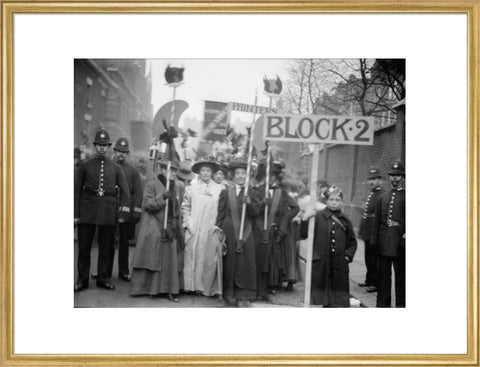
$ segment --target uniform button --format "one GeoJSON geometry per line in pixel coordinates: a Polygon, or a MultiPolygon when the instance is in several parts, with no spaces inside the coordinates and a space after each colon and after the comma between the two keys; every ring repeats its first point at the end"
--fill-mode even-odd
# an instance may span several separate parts
{"type": "Polygon", "coordinates": [[[330,250],[333,252],[335,252],[335,249],[333,248],[330,250]]]}
{"type": "Polygon", "coordinates": [[[332,234],[336,233],[334,232],[336,231],[332,230],[332,234]]]}
{"type": "Polygon", "coordinates": [[[332,243],[335,243],[335,239],[332,239],[332,243]]]}

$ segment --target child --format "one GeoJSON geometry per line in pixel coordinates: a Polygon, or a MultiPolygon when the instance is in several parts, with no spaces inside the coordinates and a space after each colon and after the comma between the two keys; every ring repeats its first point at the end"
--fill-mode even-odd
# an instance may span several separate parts
{"type": "Polygon", "coordinates": [[[353,259],[357,247],[357,243],[351,222],[341,210],[343,199],[343,193],[341,189],[335,186],[330,186],[324,193],[326,200],[326,208],[320,211],[309,210],[304,216],[301,225],[301,236],[305,239],[308,235],[308,218],[315,215],[315,226],[313,244],[312,278],[311,287],[311,303],[315,305],[323,305],[323,307],[349,307],[349,264],[353,259]]]}

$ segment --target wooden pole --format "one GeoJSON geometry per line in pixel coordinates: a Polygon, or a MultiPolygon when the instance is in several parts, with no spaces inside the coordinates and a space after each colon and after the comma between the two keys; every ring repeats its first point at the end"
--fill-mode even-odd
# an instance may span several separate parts
{"type": "MultiPolygon", "coordinates": [[[[266,140],[267,150],[266,164],[265,185],[265,197],[266,199],[269,195],[269,191],[270,171],[270,167],[271,161],[270,163],[271,155],[271,148],[270,144],[266,140]]],[[[264,216],[264,230],[267,231],[268,217],[269,213],[269,209],[268,205],[265,205],[264,216]]],[[[272,105],[272,98],[273,97],[269,96],[270,101],[269,102],[269,108],[271,111],[272,105]]]]}
{"type": "MultiPolygon", "coordinates": [[[[171,159],[170,154],[171,148],[171,144],[175,144],[171,140],[168,144],[167,149],[168,161],[167,166],[166,189],[167,193],[170,189],[171,166],[171,159]]],[[[175,104],[176,86],[173,86],[173,94],[171,110],[170,125],[171,126],[173,126],[173,123],[175,111],[175,104]]],[[[169,200],[167,197],[165,206],[164,225],[164,229],[167,230],[168,216],[169,200]]],[[[166,126],[167,131],[168,130],[168,126],[166,126]]]]}
{"type": "MultiPolygon", "coordinates": [[[[255,109],[254,111],[253,116],[253,121],[250,130],[250,139],[248,155],[247,167],[245,187],[244,193],[244,197],[248,195],[249,182],[250,180],[251,165],[253,149],[253,138],[256,119],[255,109]]],[[[246,205],[244,202],[242,205],[242,210],[240,228],[239,240],[242,241],[243,237],[245,219],[246,209],[246,205]]],[[[254,106],[256,106],[258,97],[258,91],[256,91],[255,96],[254,106]]]]}
{"type": "MultiPolygon", "coordinates": [[[[305,288],[304,307],[310,307],[311,289],[311,275],[312,269],[313,247],[313,241],[315,225],[315,216],[313,216],[309,221],[307,243],[307,258],[305,280],[305,288]]],[[[317,183],[318,175],[319,153],[319,144],[314,144],[314,147],[312,159],[312,167],[310,183],[310,207],[314,209],[317,198],[317,183]]]]}

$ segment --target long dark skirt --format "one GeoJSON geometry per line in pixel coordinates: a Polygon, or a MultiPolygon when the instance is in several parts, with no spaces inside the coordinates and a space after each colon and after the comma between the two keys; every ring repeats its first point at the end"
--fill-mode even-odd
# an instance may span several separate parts
{"type": "Polygon", "coordinates": [[[181,286],[180,279],[181,269],[179,269],[179,260],[178,258],[183,252],[178,252],[176,240],[171,242],[161,247],[162,251],[161,258],[161,271],[153,271],[148,269],[138,268],[134,267],[132,275],[130,290],[130,295],[134,296],[141,295],[156,295],[165,293],[178,294],[181,286]]]}
{"type": "Polygon", "coordinates": [[[298,272],[298,248],[297,244],[299,239],[298,224],[289,222],[288,230],[288,234],[283,244],[284,245],[282,250],[283,254],[284,261],[285,273],[282,280],[286,282],[296,283],[298,280],[297,276],[298,272]]]}

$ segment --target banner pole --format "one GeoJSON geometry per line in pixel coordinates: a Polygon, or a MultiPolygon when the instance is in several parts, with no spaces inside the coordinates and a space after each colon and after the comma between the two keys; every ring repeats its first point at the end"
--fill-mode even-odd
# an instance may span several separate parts
{"type": "MultiPolygon", "coordinates": [[[[315,215],[309,219],[308,231],[307,244],[307,258],[305,280],[305,288],[304,307],[306,308],[310,307],[311,291],[311,279],[313,251],[313,241],[315,225],[315,215]]],[[[312,167],[310,183],[310,208],[315,208],[315,204],[317,199],[317,182],[318,176],[319,154],[319,144],[314,144],[313,154],[312,159],[312,167]]]]}
{"type": "MultiPolygon", "coordinates": [[[[269,195],[269,191],[270,171],[270,167],[271,161],[270,163],[271,155],[271,148],[270,143],[266,140],[267,150],[266,164],[265,185],[265,197],[266,199],[269,195]]],[[[264,230],[267,231],[268,219],[269,211],[269,207],[266,203],[264,213],[264,230]]],[[[273,97],[269,96],[270,101],[269,102],[269,108],[271,111],[272,105],[272,98],[273,97]]]]}
{"type": "MultiPolygon", "coordinates": [[[[171,140],[168,144],[167,149],[168,160],[167,165],[166,189],[167,193],[168,192],[170,188],[171,166],[171,159],[172,157],[170,156],[171,150],[171,145],[175,143],[171,140]]],[[[170,126],[173,126],[173,123],[175,111],[175,102],[176,90],[176,86],[173,86],[173,94],[171,110],[170,126]]],[[[169,200],[167,197],[165,204],[164,227],[165,231],[167,229],[168,217],[169,200]]]]}
{"type": "MultiPolygon", "coordinates": [[[[253,117],[253,121],[250,130],[250,140],[248,154],[247,168],[245,185],[244,196],[248,196],[248,191],[250,179],[251,165],[253,150],[253,141],[254,131],[256,120],[256,110],[254,110],[253,117]]],[[[246,209],[246,205],[244,202],[242,205],[242,209],[240,229],[239,240],[242,241],[243,237],[245,219],[246,209]]],[[[255,100],[254,105],[257,105],[258,94],[258,90],[256,90],[255,95],[255,100]]]]}

